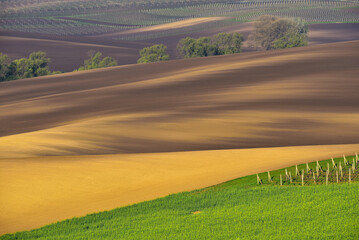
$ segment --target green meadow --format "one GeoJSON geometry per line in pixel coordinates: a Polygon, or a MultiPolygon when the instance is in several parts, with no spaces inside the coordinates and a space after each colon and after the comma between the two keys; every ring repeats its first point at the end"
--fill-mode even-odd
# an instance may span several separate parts
{"type": "Polygon", "coordinates": [[[79,218],[75,218],[53,224],[34,230],[5,235],[0,238],[5,239],[342,239],[359,239],[359,185],[358,166],[351,175],[349,184],[349,171],[355,158],[347,157],[348,165],[344,164],[343,158],[334,159],[337,168],[340,160],[343,171],[343,177],[339,174],[339,183],[336,183],[335,170],[331,160],[319,161],[322,168],[315,184],[310,177],[316,168],[317,162],[308,164],[311,170],[307,173],[305,164],[297,166],[299,171],[305,172],[304,187],[295,172],[295,166],[286,169],[293,174],[292,183],[285,179],[285,169],[270,172],[271,182],[268,178],[268,173],[259,174],[263,184],[257,185],[257,175],[252,175],[207,188],[198,190],[170,195],[166,197],[104,212],[92,214],[79,218]],[[330,173],[328,185],[324,180],[329,162],[330,173]],[[282,186],[279,182],[280,173],[283,177],[282,186]]]}

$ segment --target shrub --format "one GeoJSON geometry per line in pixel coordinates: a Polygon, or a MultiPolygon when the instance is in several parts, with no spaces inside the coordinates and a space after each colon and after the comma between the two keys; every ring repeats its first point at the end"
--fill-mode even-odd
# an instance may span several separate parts
{"type": "Polygon", "coordinates": [[[157,44],[149,47],[146,47],[141,50],[140,49],[140,54],[141,58],[136,62],[141,63],[147,63],[154,62],[165,61],[169,60],[169,55],[167,52],[167,48],[165,45],[161,44],[157,44]]]}
{"type": "Polygon", "coordinates": [[[117,61],[111,57],[106,56],[108,57],[103,58],[101,52],[98,52],[90,51],[88,54],[90,58],[85,60],[84,62],[84,66],[81,66],[78,70],[78,71],[85,70],[100,68],[115,66],[117,66],[117,61]]]}
{"type": "Polygon", "coordinates": [[[266,50],[282,48],[289,48],[294,47],[303,46],[307,45],[307,37],[308,27],[302,20],[298,19],[294,19],[280,18],[273,16],[268,15],[264,15],[257,19],[254,24],[254,31],[250,34],[249,39],[251,43],[255,47],[262,48],[266,50]]]}
{"type": "Polygon", "coordinates": [[[227,33],[220,33],[214,36],[214,41],[218,48],[220,54],[227,54],[240,53],[241,51],[242,43],[244,39],[242,34],[236,33],[229,34],[227,33]]]}
{"type": "Polygon", "coordinates": [[[243,40],[243,36],[238,33],[220,33],[212,37],[203,37],[196,39],[188,37],[180,40],[177,46],[177,50],[179,55],[185,58],[201,57],[205,57],[209,56],[229,54],[242,52],[241,51],[242,44],[243,40]]]}
{"type": "Polygon", "coordinates": [[[41,51],[37,51],[39,52],[34,52],[30,54],[29,58],[25,58],[17,59],[11,62],[10,58],[6,55],[0,53],[0,81],[6,81],[18,79],[28,78],[48,75],[53,74],[50,70],[48,65],[52,59],[46,57],[46,53],[41,51]]]}
{"type": "Polygon", "coordinates": [[[307,44],[307,37],[303,34],[297,34],[287,33],[286,35],[273,42],[273,48],[276,49],[288,48],[306,46],[307,44]]]}
{"type": "Polygon", "coordinates": [[[11,60],[7,55],[0,53],[0,81],[4,81],[7,80],[9,73],[11,70],[11,60]]]}

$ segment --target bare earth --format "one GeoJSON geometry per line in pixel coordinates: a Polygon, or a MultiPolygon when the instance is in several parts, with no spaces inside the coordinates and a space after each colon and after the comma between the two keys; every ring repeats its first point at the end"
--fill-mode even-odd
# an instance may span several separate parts
{"type": "Polygon", "coordinates": [[[138,33],[157,31],[163,31],[171,29],[183,28],[195,25],[197,25],[210,22],[218,21],[226,19],[225,17],[206,17],[201,18],[194,18],[173,22],[164,24],[160,24],[152,26],[145,27],[134,29],[122,31],[114,33],[99,35],[97,36],[104,37],[110,37],[129,34],[138,33]]]}
{"type": "Polygon", "coordinates": [[[357,106],[359,100],[358,61],[359,41],[275,51],[261,52],[185,60],[178,60],[161,63],[132,65],[7,82],[0,83],[0,137],[0,147],[1,157],[26,157],[56,155],[108,154],[125,153],[186,151],[242,148],[355,143],[359,142],[359,110],[357,106]]]}
{"type": "Polygon", "coordinates": [[[205,187],[245,175],[305,162],[359,152],[359,83],[358,79],[359,41],[319,45],[301,48],[174,61],[149,64],[131,65],[0,83],[0,233],[12,232],[34,228],[60,220],[164,196],[171,193],[205,187]]]}
{"type": "Polygon", "coordinates": [[[319,44],[326,42],[339,42],[344,41],[359,40],[359,23],[334,23],[330,24],[313,24],[309,26],[309,32],[308,36],[310,45],[319,44]]]}
{"type": "Polygon", "coordinates": [[[216,184],[239,177],[264,171],[271,170],[319,159],[324,159],[343,154],[352,154],[359,149],[359,144],[351,145],[338,145],[248,149],[161,153],[87,156],[49,157],[43,157],[19,159],[0,159],[0,233],[12,232],[31,229],[68,218],[85,215],[89,213],[112,209],[117,207],[164,196],[172,193],[196,189],[216,184]]]}
{"type": "Polygon", "coordinates": [[[29,54],[36,51],[43,51],[47,53],[47,56],[51,58],[50,69],[53,70],[68,71],[68,72],[78,68],[84,64],[84,60],[89,58],[88,51],[98,51],[102,52],[104,56],[110,56],[116,59],[119,65],[132,63],[136,63],[139,56],[140,49],[147,46],[146,44],[128,44],[125,42],[118,41],[110,44],[109,43],[93,40],[89,41],[89,43],[85,41],[76,41],[70,38],[70,40],[65,40],[43,39],[30,35],[31,37],[12,36],[0,35],[0,52],[7,54],[12,59],[16,59],[24,57],[28,57],[29,54]]]}

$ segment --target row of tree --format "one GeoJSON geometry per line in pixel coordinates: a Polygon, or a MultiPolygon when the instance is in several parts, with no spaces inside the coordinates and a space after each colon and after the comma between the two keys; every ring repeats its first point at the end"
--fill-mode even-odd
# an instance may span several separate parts
{"type": "MultiPolygon", "coordinates": [[[[298,47],[307,45],[307,39],[308,27],[301,19],[294,19],[280,18],[273,16],[265,15],[257,19],[254,23],[254,29],[249,38],[250,44],[254,47],[267,50],[274,49],[298,47]]],[[[241,52],[243,41],[243,35],[236,33],[220,33],[211,37],[192,38],[188,37],[181,39],[177,45],[177,52],[183,58],[202,57],[238,53],[241,52]]],[[[6,81],[47,75],[51,74],[62,73],[58,71],[52,72],[49,68],[50,58],[46,58],[46,53],[39,51],[30,54],[28,58],[17,59],[13,61],[6,55],[0,53],[0,81],[6,81]]],[[[143,48],[140,52],[141,59],[138,59],[138,63],[146,63],[170,60],[166,45],[158,44],[150,47],[143,48]]],[[[90,58],[84,61],[84,65],[75,71],[87,70],[91,69],[115,66],[117,65],[117,61],[111,57],[103,57],[101,52],[89,52],[90,58]]]]}
{"type": "Polygon", "coordinates": [[[238,53],[240,54],[243,40],[243,35],[236,33],[220,33],[212,37],[203,37],[196,39],[188,37],[180,40],[177,46],[177,50],[180,56],[185,58],[202,57],[220,55],[238,53]]]}
{"type": "MultiPolygon", "coordinates": [[[[254,23],[254,30],[249,36],[249,42],[252,47],[258,48],[266,50],[298,47],[307,45],[307,39],[308,27],[301,19],[295,19],[279,18],[275,16],[265,15],[258,18],[254,23]]],[[[181,39],[177,45],[177,51],[178,55],[184,58],[202,57],[227,54],[240,53],[241,51],[243,40],[243,35],[236,33],[220,33],[211,37],[203,37],[196,39],[189,37],[181,39]]],[[[138,63],[143,63],[163,61],[169,60],[169,55],[167,52],[167,47],[162,44],[158,44],[143,49],[139,52],[141,57],[138,61],[138,63]]]]}
{"type": "MultiPolygon", "coordinates": [[[[62,73],[61,71],[50,71],[49,66],[48,66],[52,59],[46,57],[46,53],[41,51],[30,53],[29,58],[25,58],[17,59],[12,61],[7,55],[0,53],[0,81],[7,81],[19,79],[35,77],[48,75],[62,73]]],[[[84,65],[73,71],[78,71],[99,68],[115,66],[117,65],[117,61],[111,57],[103,57],[101,52],[94,52],[92,51],[88,53],[90,58],[84,61],[84,65]]]]}
{"type": "MultiPolygon", "coordinates": [[[[211,37],[201,37],[197,39],[188,37],[181,39],[177,45],[177,52],[181,57],[186,58],[202,57],[220,55],[236,53],[240,53],[242,45],[243,39],[243,35],[238,33],[220,33],[216,35],[211,37]]],[[[169,55],[167,52],[167,47],[162,44],[157,44],[150,47],[143,48],[140,52],[141,59],[138,59],[138,63],[147,63],[152,62],[165,61],[169,60],[169,55]]]]}

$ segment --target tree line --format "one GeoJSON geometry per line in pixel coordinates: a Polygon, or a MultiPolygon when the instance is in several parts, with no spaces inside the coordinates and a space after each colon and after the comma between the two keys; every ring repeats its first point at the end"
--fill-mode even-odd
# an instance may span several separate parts
{"type": "MultiPolygon", "coordinates": [[[[295,19],[279,18],[275,16],[265,15],[258,18],[254,23],[254,29],[248,38],[251,46],[266,50],[287,48],[298,47],[307,45],[307,39],[308,27],[301,19],[295,19]]],[[[239,53],[242,51],[242,46],[244,39],[242,34],[238,33],[220,33],[211,37],[201,37],[197,39],[189,37],[184,38],[179,41],[176,48],[178,55],[184,58],[205,57],[210,56],[239,53]]],[[[50,71],[48,64],[50,63],[51,59],[46,57],[46,53],[40,51],[31,53],[28,58],[17,59],[12,61],[7,55],[0,53],[0,81],[6,81],[62,73],[59,71],[50,71]]],[[[166,46],[162,44],[158,44],[144,48],[139,52],[141,56],[137,63],[145,63],[162,61],[166,61],[170,59],[166,46]]],[[[117,66],[117,61],[111,57],[103,57],[101,52],[90,51],[89,58],[84,61],[84,65],[73,71],[77,71],[116,66],[117,66]]]]}
{"type": "MultiPolygon", "coordinates": [[[[181,39],[177,45],[177,51],[179,55],[183,58],[205,57],[210,56],[229,54],[236,53],[240,53],[242,45],[243,39],[243,35],[238,33],[220,33],[216,35],[211,37],[201,37],[197,39],[192,38],[188,37],[181,39]]],[[[152,62],[165,61],[169,60],[169,55],[167,52],[167,47],[162,44],[157,44],[150,47],[146,47],[139,52],[141,57],[138,61],[138,63],[147,63],[152,62]]]]}
{"type": "MultiPolygon", "coordinates": [[[[254,22],[254,30],[249,36],[249,42],[252,47],[266,50],[298,47],[307,45],[307,40],[308,26],[300,19],[296,19],[280,18],[275,16],[263,15],[254,22]]],[[[183,58],[203,57],[236,53],[240,53],[241,51],[243,40],[243,35],[238,33],[220,33],[215,36],[195,38],[188,37],[181,39],[177,45],[177,53],[183,58]]],[[[167,52],[167,47],[162,44],[158,44],[143,49],[139,52],[141,57],[138,61],[138,63],[143,63],[163,61],[169,60],[169,55],[167,52]]]]}

